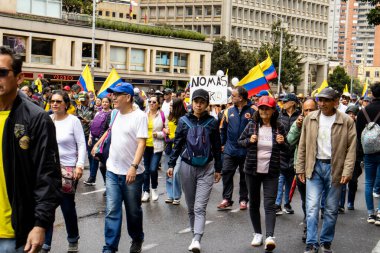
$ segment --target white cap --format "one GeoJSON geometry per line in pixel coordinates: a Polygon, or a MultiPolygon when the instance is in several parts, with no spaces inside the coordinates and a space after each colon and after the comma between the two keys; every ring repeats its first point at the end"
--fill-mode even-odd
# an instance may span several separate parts
{"type": "Polygon", "coordinates": [[[134,88],[134,93],[135,95],[140,93],[140,92],[139,88],[135,87],[137,88],[134,88]]]}

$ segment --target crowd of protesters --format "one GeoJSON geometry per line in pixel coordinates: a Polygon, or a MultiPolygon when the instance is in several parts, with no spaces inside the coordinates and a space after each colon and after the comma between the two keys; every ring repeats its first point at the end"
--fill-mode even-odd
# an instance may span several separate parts
{"type": "Polygon", "coordinates": [[[273,98],[268,91],[261,91],[251,99],[243,86],[230,89],[227,105],[210,105],[209,93],[202,89],[195,90],[190,98],[189,90],[174,91],[170,89],[144,91],[125,82],[107,90],[109,96],[101,99],[96,97],[96,93],[82,91],[79,85],[55,87],[44,81],[42,92],[38,92],[35,85],[23,86],[22,61],[8,49],[0,48],[0,252],[48,252],[55,246],[52,240],[55,209],[60,205],[65,221],[69,252],[79,252],[79,234],[75,200],[76,186],[82,176],[87,155],[89,163],[89,177],[82,182],[89,187],[95,186],[97,173],[100,169],[106,189],[105,193],[106,201],[103,253],[116,253],[121,235],[123,203],[125,210],[128,233],[132,240],[130,252],[141,252],[144,236],[142,202],[159,201],[158,184],[158,171],[160,167],[166,174],[166,204],[175,206],[179,205],[183,194],[187,206],[190,226],[193,236],[187,250],[200,253],[206,220],[206,211],[213,185],[222,179],[223,186],[222,201],[215,207],[219,210],[230,209],[234,203],[233,192],[235,171],[239,169],[239,192],[238,201],[240,210],[248,210],[253,229],[253,238],[250,245],[272,251],[276,248],[275,235],[276,220],[281,215],[294,213],[291,202],[296,184],[300,194],[305,227],[302,239],[305,243],[305,253],[322,252],[331,253],[338,214],[354,210],[358,180],[364,169],[365,193],[369,224],[380,225],[380,201],[376,209],[374,198],[380,197],[380,160],[379,139],[368,140],[367,135],[380,132],[380,83],[375,83],[371,88],[372,95],[359,98],[353,94],[340,94],[332,88],[325,88],[314,97],[307,97],[290,93],[273,98]],[[265,232],[261,226],[260,204],[262,187],[265,224],[265,232]],[[109,155],[99,152],[108,144],[109,155]],[[319,217],[323,226],[318,236],[319,217]],[[11,161],[3,157],[14,157],[11,161]]]}

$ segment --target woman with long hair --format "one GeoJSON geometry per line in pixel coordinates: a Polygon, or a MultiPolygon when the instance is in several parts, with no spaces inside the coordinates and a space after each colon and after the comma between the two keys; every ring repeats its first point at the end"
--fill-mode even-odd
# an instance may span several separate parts
{"type": "MultiPolygon", "coordinates": [[[[67,93],[59,90],[53,92],[50,102],[51,108],[53,112],[51,116],[56,128],[56,136],[58,145],[62,174],[64,183],[62,188],[63,196],[61,204],[61,208],[65,222],[67,234],[67,239],[69,243],[67,252],[77,252],[79,236],[77,214],[75,204],[75,194],[77,182],[82,176],[85,161],[86,151],[85,137],[80,120],[76,117],[67,113],[70,106],[70,99],[67,93]]],[[[53,231],[53,226],[46,230],[45,241],[41,252],[47,252],[50,250],[51,246],[53,231]]]]}
{"type": "MultiPolygon", "coordinates": [[[[168,169],[168,164],[170,156],[172,153],[172,148],[176,130],[178,123],[180,117],[184,116],[187,112],[184,106],[183,100],[179,98],[173,98],[170,104],[170,113],[168,117],[168,128],[164,129],[166,136],[166,147],[163,153],[162,160],[162,167],[166,172],[168,169]]],[[[179,173],[181,158],[179,157],[174,168],[173,174],[172,178],[166,175],[166,188],[167,198],[165,201],[166,203],[175,205],[179,205],[182,192],[181,191],[181,185],[179,173]]]]}
{"type": "Polygon", "coordinates": [[[276,246],[274,239],[274,231],[276,219],[276,213],[275,202],[277,193],[278,181],[280,170],[280,150],[286,150],[288,146],[285,141],[285,133],[283,127],[278,121],[279,114],[276,109],[276,102],[274,98],[268,96],[264,96],[259,99],[258,106],[258,110],[254,113],[252,121],[248,124],[238,140],[239,145],[247,148],[247,154],[244,169],[250,202],[249,209],[251,221],[255,232],[251,245],[257,247],[263,245],[263,238],[261,226],[260,207],[260,195],[261,185],[263,185],[264,203],[266,231],[265,250],[272,251],[276,246]]]}

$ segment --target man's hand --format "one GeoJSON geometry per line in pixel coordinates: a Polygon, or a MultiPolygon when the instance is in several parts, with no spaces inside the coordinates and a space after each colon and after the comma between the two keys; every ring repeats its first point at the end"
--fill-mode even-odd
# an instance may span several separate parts
{"type": "Polygon", "coordinates": [[[221,177],[221,173],[219,172],[215,172],[214,175],[214,183],[218,183],[220,181],[221,177]]]}
{"type": "Polygon", "coordinates": [[[221,152],[224,152],[224,146],[221,147],[221,152]]]}
{"type": "Polygon", "coordinates": [[[74,172],[74,175],[73,176],[75,180],[78,180],[82,177],[83,173],[83,168],[79,166],[77,166],[74,172]]]}
{"type": "Polygon", "coordinates": [[[298,128],[301,128],[302,126],[303,121],[303,117],[301,114],[297,119],[296,124],[298,128]]]}
{"type": "Polygon", "coordinates": [[[301,174],[297,174],[298,178],[300,181],[301,182],[304,184],[305,184],[305,174],[303,173],[299,173],[301,174]]]}
{"type": "Polygon", "coordinates": [[[167,171],[167,176],[170,178],[172,178],[173,174],[173,168],[169,168],[167,171]]]}
{"type": "Polygon", "coordinates": [[[350,177],[342,176],[341,179],[340,184],[346,184],[352,179],[350,177]]]}
{"type": "Polygon", "coordinates": [[[130,166],[130,168],[129,168],[127,173],[126,180],[127,184],[132,184],[136,179],[136,168],[134,166],[130,166]]]}
{"type": "Polygon", "coordinates": [[[28,253],[38,253],[42,246],[45,240],[45,229],[41,227],[37,227],[37,226],[33,228],[28,235],[28,236],[25,247],[24,246],[24,251],[28,253]]]}

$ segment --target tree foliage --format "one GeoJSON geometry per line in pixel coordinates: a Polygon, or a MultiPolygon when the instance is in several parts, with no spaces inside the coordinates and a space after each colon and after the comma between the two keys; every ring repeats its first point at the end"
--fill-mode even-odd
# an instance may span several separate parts
{"type": "MultiPolygon", "coordinates": [[[[359,0],[359,2],[366,3],[368,3],[373,6],[373,10],[372,8],[367,15],[367,18],[368,24],[373,25],[375,26],[380,24],[380,0],[359,0]]],[[[348,0],[344,0],[346,1],[348,0]]]]}
{"type": "Polygon", "coordinates": [[[339,66],[335,68],[332,74],[330,74],[328,78],[328,82],[329,86],[336,90],[340,92],[342,92],[345,87],[346,84],[350,86],[351,80],[350,76],[348,76],[344,68],[339,66]]]}
{"type": "Polygon", "coordinates": [[[92,0],[63,0],[62,3],[62,7],[64,11],[74,13],[88,14],[92,14],[92,0]]]}

